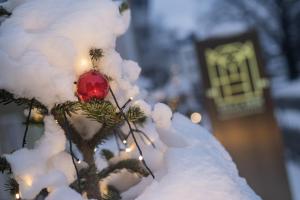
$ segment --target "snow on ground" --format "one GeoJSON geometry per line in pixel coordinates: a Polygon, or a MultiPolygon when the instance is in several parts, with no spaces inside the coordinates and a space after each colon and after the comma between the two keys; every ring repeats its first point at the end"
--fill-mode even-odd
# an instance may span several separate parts
{"type": "MultiPolygon", "coordinates": [[[[153,181],[136,200],[151,200],[155,199],[168,200],[179,200],[183,199],[196,200],[202,199],[219,200],[229,199],[232,200],[258,200],[260,199],[250,188],[244,179],[238,176],[238,172],[235,165],[228,154],[220,144],[216,140],[213,136],[200,126],[192,124],[190,120],[179,114],[175,114],[172,121],[172,126],[179,135],[173,135],[179,143],[184,141],[188,145],[184,147],[169,147],[166,153],[166,168],[162,170],[164,175],[160,176],[157,180],[153,181]]],[[[132,191],[136,192],[136,188],[133,188],[123,195],[126,196],[130,196],[132,191]]]]}

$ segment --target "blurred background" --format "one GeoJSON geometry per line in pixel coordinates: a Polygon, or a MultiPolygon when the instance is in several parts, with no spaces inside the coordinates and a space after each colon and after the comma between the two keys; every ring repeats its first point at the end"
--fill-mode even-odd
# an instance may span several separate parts
{"type": "Polygon", "coordinates": [[[136,60],[142,68],[142,78],[139,83],[147,88],[149,101],[159,101],[167,103],[173,110],[183,113],[195,123],[199,123],[213,132],[208,114],[205,108],[203,97],[205,93],[201,76],[201,70],[195,46],[195,42],[217,37],[228,37],[254,29],[258,33],[264,64],[264,70],[270,82],[270,87],[274,108],[274,112],[283,137],[285,161],[292,193],[295,200],[300,200],[300,64],[300,0],[294,0],[181,0],[131,0],[132,22],[129,32],[119,40],[119,49],[126,58],[136,60]]]}
{"type": "MultiPolygon", "coordinates": [[[[147,98],[150,103],[159,101],[167,104],[176,112],[181,112],[191,119],[193,123],[198,123],[213,132],[210,120],[203,101],[204,92],[203,83],[201,77],[201,69],[195,48],[195,41],[201,41],[209,38],[230,36],[255,29],[259,36],[262,54],[265,65],[264,70],[270,81],[270,86],[274,107],[274,112],[283,137],[285,161],[290,185],[294,200],[300,200],[300,0],[172,0],[129,0],[132,13],[132,21],[129,31],[118,40],[117,48],[123,57],[137,61],[142,68],[142,76],[138,83],[147,90],[147,98]]],[[[24,127],[20,126],[20,122],[24,121],[23,108],[7,107],[0,107],[0,154],[11,152],[22,140],[15,135],[23,131],[24,127]]],[[[0,199],[6,200],[5,194],[0,190],[0,199]]],[[[39,128],[35,127],[30,131],[39,132],[39,128]]],[[[0,175],[0,180],[6,178],[0,175]]]]}

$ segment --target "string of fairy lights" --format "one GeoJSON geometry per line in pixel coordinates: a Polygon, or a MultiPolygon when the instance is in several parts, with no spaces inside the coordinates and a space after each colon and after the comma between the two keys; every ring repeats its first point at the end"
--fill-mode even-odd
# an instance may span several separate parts
{"type": "MultiPolygon", "coordinates": [[[[139,145],[135,136],[134,133],[140,133],[141,137],[143,137],[147,140],[149,145],[151,145],[155,148],[154,142],[148,137],[147,137],[145,133],[137,128],[136,124],[134,124],[134,129],[131,124],[128,120],[125,114],[123,112],[123,116],[127,122],[127,126],[128,125],[130,130],[128,134],[124,136],[124,135],[117,134],[116,141],[120,140],[124,146],[125,147],[124,149],[120,149],[120,151],[124,151],[127,153],[129,153],[133,151],[136,146],[139,153],[138,160],[142,162],[152,177],[155,178],[154,174],[148,166],[145,160],[144,161],[143,153],[140,146],[139,145]],[[132,136],[134,143],[134,145],[128,145],[128,140],[130,136],[132,136]]],[[[78,181],[78,186],[80,190],[80,178],[78,168],[76,164],[75,163],[79,164],[83,161],[77,157],[74,153],[70,134],[72,134],[68,126],[67,129],[67,136],[69,141],[70,153],[76,172],[78,181]]],[[[118,102],[112,90],[110,90],[116,104],[121,114],[126,107],[133,99],[132,97],[127,100],[125,104],[121,107],[120,107],[118,102]]],[[[30,110],[26,118],[27,119],[23,141],[26,141],[26,138],[29,127],[30,122],[29,121],[31,117],[32,113],[30,110]]],[[[18,188],[15,194],[15,199],[17,200],[21,200],[21,195],[20,193],[18,188]]],[[[98,147],[94,147],[94,152],[98,152],[98,147]]],[[[64,112],[65,120],[67,119],[67,118],[64,112]]],[[[56,119],[56,123],[59,124],[59,123],[56,119]]],[[[35,109],[31,107],[30,107],[30,109],[35,109]]]]}
{"type": "MultiPolygon", "coordinates": [[[[154,174],[148,166],[146,162],[141,148],[136,137],[136,133],[140,137],[142,141],[148,145],[150,145],[155,149],[155,144],[143,131],[139,129],[135,123],[129,121],[124,111],[127,107],[132,102],[134,98],[130,97],[121,107],[111,87],[109,87],[109,91],[116,106],[120,114],[124,118],[124,122],[128,127],[130,131],[126,134],[121,131],[114,133],[115,139],[118,146],[119,152],[124,151],[125,153],[129,153],[136,149],[138,153],[137,159],[142,162],[142,163],[152,177],[155,178],[154,174]],[[123,148],[120,147],[119,140],[123,146],[123,148]]],[[[78,187],[81,193],[80,178],[78,169],[76,164],[80,164],[83,160],[79,159],[73,152],[73,147],[71,139],[72,138],[71,134],[72,134],[69,126],[66,114],[67,111],[63,111],[67,138],[69,142],[70,156],[71,154],[73,164],[76,171],[77,178],[78,182],[78,187]]],[[[23,138],[23,142],[22,147],[24,147],[26,142],[27,133],[29,128],[30,120],[32,116],[31,115],[36,113],[31,112],[35,109],[33,105],[33,98],[29,105],[29,109],[28,114],[26,118],[26,125],[25,132],[23,138]]],[[[197,112],[193,112],[190,116],[191,121],[196,124],[200,123],[202,119],[202,115],[197,112]]],[[[21,200],[21,195],[17,187],[15,194],[15,200],[21,200]]],[[[83,59],[80,63],[85,66],[88,62],[87,62],[83,59]]],[[[95,154],[98,150],[97,145],[94,149],[95,154]]],[[[93,67],[95,69],[95,65],[92,59],[93,67]]],[[[37,118],[41,120],[41,117],[37,118]]],[[[60,123],[57,120],[56,123],[60,123]]]]}

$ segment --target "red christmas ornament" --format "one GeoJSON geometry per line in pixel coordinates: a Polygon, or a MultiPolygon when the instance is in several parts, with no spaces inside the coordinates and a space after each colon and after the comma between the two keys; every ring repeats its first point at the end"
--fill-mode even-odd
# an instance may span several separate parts
{"type": "Polygon", "coordinates": [[[109,84],[107,78],[102,74],[97,71],[93,70],[91,70],[81,75],[78,80],[77,85],[77,95],[81,101],[87,102],[93,99],[97,99],[100,100],[104,99],[107,95],[109,91],[109,84]]]}

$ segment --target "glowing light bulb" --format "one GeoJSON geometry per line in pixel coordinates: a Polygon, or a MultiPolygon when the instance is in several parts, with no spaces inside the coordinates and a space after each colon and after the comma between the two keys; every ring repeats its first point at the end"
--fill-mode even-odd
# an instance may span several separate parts
{"type": "Polygon", "coordinates": [[[78,160],[77,163],[80,164],[81,162],[81,160],[78,160]]]}
{"type": "Polygon", "coordinates": [[[196,112],[195,112],[191,114],[190,118],[192,122],[196,124],[201,122],[202,118],[201,114],[196,112]]]}
{"type": "Polygon", "coordinates": [[[123,144],[127,144],[127,141],[125,140],[123,140],[123,144]]]}
{"type": "Polygon", "coordinates": [[[17,200],[20,199],[20,194],[18,193],[16,193],[15,196],[17,200]]]}
{"type": "Polygon", "coordinates": [[[32,186],[33,182],[33,178],[31,176],[27,175],[26,174],[23,178],[24,182],[29,186],[32,186]]]}
{"type": "Polygon", "coordinates": [[[97,152],[97,148],[94,148],[94,152],[97,152]]]}
{"type": "Polygon", "coordinates": [[[130,148],[126,148],[125,151],[126,152],[128,153],[132,151],[131,150],[130,148]]]}
{"type": "Polygon", "coordinates": [[[143,160],[143,156],[140,155],[138,159],[141,161],[143,160]]]}
{"type": "Polygon", "coordinates": [[[86,67],[88,65],[88,61],[85,59],[81,59],[80,61],[80,65],[84,67],[86,67]]]}
{"type": "Polygon", "coordinates": [[[133,97],[128,98],[132,101],[133,99],[133,97]]]}

